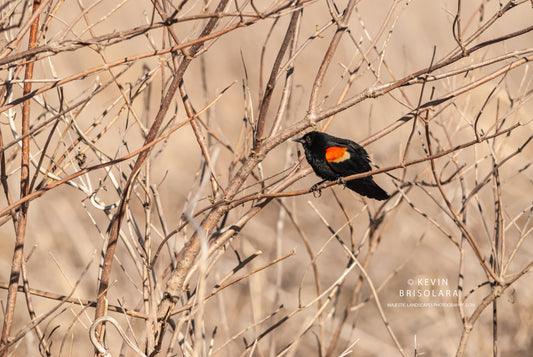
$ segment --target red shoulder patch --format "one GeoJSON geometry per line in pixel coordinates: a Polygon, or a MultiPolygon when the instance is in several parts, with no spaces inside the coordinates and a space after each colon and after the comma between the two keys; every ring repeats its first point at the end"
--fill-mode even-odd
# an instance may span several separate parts
{"type": "Polygon", "coordinates": [[[326,150],[326,160],[329,162],[340,162],[350,158],[350,155],[348,151],[347,153],[347,148],[343,147],[328,147],[326,150]]]}

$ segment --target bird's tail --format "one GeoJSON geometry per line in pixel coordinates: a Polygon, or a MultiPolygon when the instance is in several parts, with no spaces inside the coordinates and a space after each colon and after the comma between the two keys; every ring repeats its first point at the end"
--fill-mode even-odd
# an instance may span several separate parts
{"type": "Polygon", "coordinates": [[[384,200],[390,197],[387,192],[386,192],[380,187],[375,183],[371,177],[367,177],[365,178],[348,181],[347,180],[345,185],[350,189],[361,195],[378,200],[384,200]]]}

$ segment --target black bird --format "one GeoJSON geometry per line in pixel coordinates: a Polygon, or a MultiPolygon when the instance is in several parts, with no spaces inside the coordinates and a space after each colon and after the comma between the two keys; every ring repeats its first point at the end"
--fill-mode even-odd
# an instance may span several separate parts
{"type": "Polygon", "coordinates": [[[336,137],[317,131],[312,131],[295,140],[304,146],[306,158],[316,174],[325,180],[334,181],[340,180],[350,189],[361,195],[378,200],[384,200],[390,197],[387,193],[375,183],[371,176],[348,181],[344,183],[343,177],[365,172],[371,171],[370,161],[368,154],[362,146],[350,140],[336,137]]]}

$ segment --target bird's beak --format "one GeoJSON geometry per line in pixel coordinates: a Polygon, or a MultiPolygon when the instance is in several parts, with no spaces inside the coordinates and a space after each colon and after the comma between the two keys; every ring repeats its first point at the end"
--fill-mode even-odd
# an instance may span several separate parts
{"type": "Polygon", "coordinates": [[[304,138],[303,137],[299,137],[301,138],[293,139],[293,141],[298,142],[302,144],[306,143],[305,142],[304,138]]]}

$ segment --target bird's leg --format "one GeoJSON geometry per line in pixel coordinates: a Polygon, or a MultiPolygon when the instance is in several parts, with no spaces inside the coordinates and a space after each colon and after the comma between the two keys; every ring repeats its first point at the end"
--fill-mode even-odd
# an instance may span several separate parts
{"type": "Polygon", "coordinates": [[[321,196],[321,189],[320,189],[317,187],[328,180],[323,180],[313,185],[310,189],[313,194],[314,197],[317,198],[321,196]]]}

